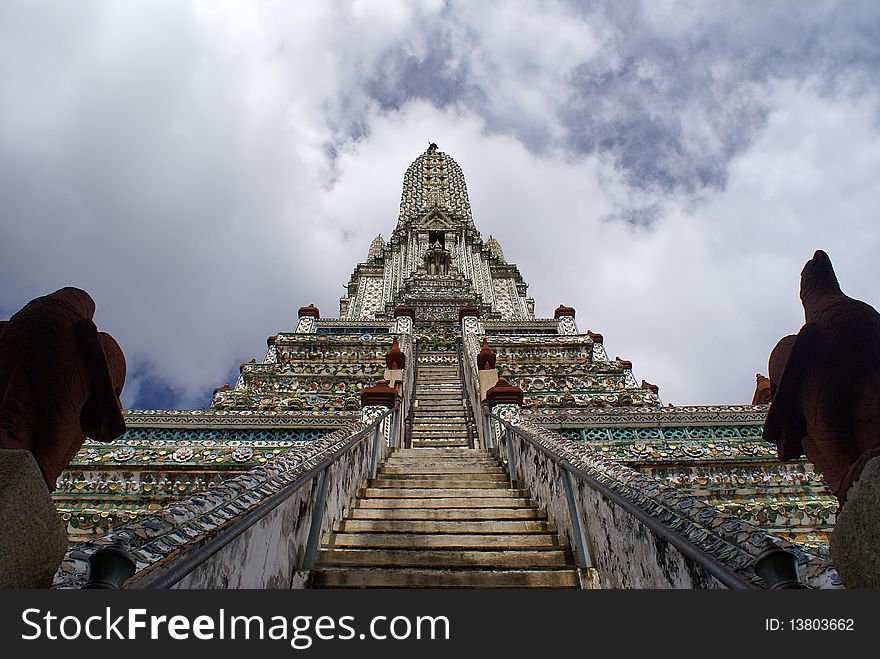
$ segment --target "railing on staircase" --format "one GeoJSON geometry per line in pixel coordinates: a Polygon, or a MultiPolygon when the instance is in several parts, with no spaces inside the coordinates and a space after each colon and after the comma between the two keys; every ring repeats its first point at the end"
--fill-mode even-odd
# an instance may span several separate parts
{"type": "Polygon", "coordinates": [[[476,427],[475,410],[479,410],[479,406],[475,407],[475,402],[478,406],[479,388],[476,389],[477,393],[475,401],[473,382],[473,375],[470,371],[470,365],[466,360],[466,351],[462,337],[456,337],[456,343],[458,354],[458,366],[460,379],[462,383],[462,400],[464,404],[466,417],[466,428],[469,448],[476,448],[476,441],[479,439],[474,437],[474,428],[476,427]]]}
{"type": "Polygon", "coordinates": [[[403,442],[403,447],[408,448],[412,448],[412,430],[415,411],[416,395],[416,385],[418,374],[418,363],[419,351],[417,341],[411,337],[411,352],[409,368],[406,368],[404,388],[403,408],[405,412],[403,442]]]}
{"type": "MultiPolygon", "coordinates": [[[[295,565],[288,565],[289,557],[277,556],[283,570],[303,574],[313,569],[323,532],[342,516],[354,493],[362,484],[358,473],[375,479],[379,462],[385,454],[385,447],[399,444],[400,428],[400,407],[396,406],[376,418],[367,426],[351,435],[342,445],[283,488],[267,496],[259,503],[196,546],[184,546],[178,554],[155,565],[141,576],[136,575],[126,586],[132,588],[171,588],[215,560],[224,568],[219,570],[204,569],[194,582],[197,587],[226,587],[226,583],[216,583],[215,573],[229,572],[242,558],[233,547],[234,541],[249,532],[286,502],[299,496],[311,510],[307,533],[295,537],[292,529],[280,529],[280,537],[273,539],[286,547],[288,541],[301,545],[291,555],[298,557],[295,565]],[[328,511],[328,501],[332,498],[337,509],[328,511]],[[332,479],[335,490],[332,497],[328,495],[332,479]],[[349,463],[336,470],[346,458],[350,458],[349,463]],[[383,428],[387,429],[388,436],[383,436],[383,428]],[[356,461],[358,469],[351,467],[356,461]]],[[[273,587],[240,579],[236,582],[239,587],[273,587]]],[[[267,543],[265,560],[273,560],[273,550],[271,543],[267,543]]],[[[262,564],[261,569],[268,572],[271,566],[262,564]]],[[[246,570],[248,565],[240,564],[239,569],[246,570]]],[[[296,519],[296,510],[289,516],[296,519]]]]}
{"type": "Polygon", "coordinates": [[[687,558],[729,589],[752,589],[749,583],[742,577],[668,526],[660,522],[632,502],[547,447],[526,431],[487,411],[484,414],[484,428],[489,439],[489,447],[502,462],[506,463],[511,481],[526,481],[525,475],[520,471],[517,457],[527,451],[533,451],[543,455],[556,467],[565,502],[563,506],[566,510],[578,566],[588,568],[593,567],[588,531],[576,492],[575,481],[583,484],[635,518],[645,526],[655,535],[665,540],[687,558]]]}
{"type": "Polygon", "coordinates": [[[459,361],[464,394],[466,400],[468,411],[469,429],[470,447],[475,448],[488,448],[487,439],[482,419],[479,382],[475,378],[476,368],[473,358],[463,340],[460,336],[458,340],[459,361]],[[472,434],[472,427],[476,427],[477,435],[474,441],[472,434]],[[480,418],[479,424],[476,419],[480,418]]]}

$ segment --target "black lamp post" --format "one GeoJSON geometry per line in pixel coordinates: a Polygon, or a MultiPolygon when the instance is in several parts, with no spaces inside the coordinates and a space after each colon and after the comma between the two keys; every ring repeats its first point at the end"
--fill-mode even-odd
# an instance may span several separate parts
{"type": "Polygon", "coordinates": [[[82,587],[86,589],[118,589],[136,572],[136,561],[126,549],[120,540],[112,545],[100,549],[91,554],[89,558],[89,581],[82,587]]]}
{"type": "Polygon", "coordinates": [[[797,556],[793,553],[780,548],[767,538],[765,549],[755,558],[754,571],[762,578],[769,589],[806,589],[810,587],[800,581],[797,569],[797,556]]]}

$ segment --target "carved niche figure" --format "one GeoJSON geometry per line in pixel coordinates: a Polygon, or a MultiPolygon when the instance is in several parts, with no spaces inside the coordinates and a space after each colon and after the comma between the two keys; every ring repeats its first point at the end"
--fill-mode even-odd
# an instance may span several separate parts
{"type": "Polygon", "coordinates": [[[441,245],[439,239],[426,251],[425,256],[426,267],[428,275],[445,275],[449,273],[449,263],[451,256],[449,252],[441,245]]]}
{"type": "Polygon", "coordinates": [[[806,265],[801,274],[800,296],[805,310],[805,324],[797,335],[784,337],[775,347],[770,359],[771,403],[764,429],[764,438],[777,445],[780,460],[793,460],[805,454],[821,473],[841,504],[845,502],[847,491],[856,480],[867,462],[880,454],[880,314],[868,304],[842,294],[828,255],[820,249],[806,265]]]}
{"type": "Polygon", "coordinates": [[[34,455],[50,491],[55,489],[56,479],[77,453],[86,437],[108,443],[126,430],[120,399],[126,372],[125,358],[121,348],[110,335],[99,331],[92,320],[96,304],[85,291],[68,287],[31,301],[8,321],[0,322],[0,449],[26,449],[34,455]]]}

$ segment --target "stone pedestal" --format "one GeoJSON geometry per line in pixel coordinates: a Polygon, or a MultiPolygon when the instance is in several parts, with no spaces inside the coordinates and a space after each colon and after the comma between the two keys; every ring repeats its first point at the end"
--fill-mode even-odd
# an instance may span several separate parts
{"type": "Polygon", "coordinates": [[[62,560],[67,549],[67,538],[66,529],[52,501],[40,470],[32,454],[25,450],[0,450],[0,557],[0,588],[50,588],[55,573],[62,560]]]}
{"type": "Polygon", "coordinates": [[[880,457],[875,457],[866,464],[859,478],[847,492],[845,505],[837,517],[836,525],[830,540],[830,550],[834,565],[847,588],[880,588],[880,504],[880,457]]]}
{"type": "Polygon", "coordinates": [[[402,394],[402,385],[404,378],[404,371],[401,369],[386,369],[384,372],[383,378],[388,381],[388,386],[395,390],[399,395],[402,394]]]}
{"type": "Polygon", "coordinates": [[[481,401],[485,401],[488,390],[495,386],[498,381],[498,369],[485,369],[479,371],[480,399],[481,401]]]}

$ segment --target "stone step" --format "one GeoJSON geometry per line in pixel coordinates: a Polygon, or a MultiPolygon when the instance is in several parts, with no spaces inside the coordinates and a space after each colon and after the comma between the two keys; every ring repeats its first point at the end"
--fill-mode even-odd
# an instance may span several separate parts
{"type": "Polygon", "coordinates": [[[536,508],[474,508],[446,510],[442,509],[409,509],[393,508],[389,509],[371,508],[353,508],[350,512],[350,520],[412,520],[473,521],[534,520],[543,520],[547,518],[543,510],[536,508]]]}
{"type": "Polygon", "coordinates": [[[333,529],[336,532],[396,533],[467,534],[499,534],[556,533],[555,524],[542,520],[509,520],[505,521],[493,520],[464,521],[458,520],[380,520],[346,519],[335,522],[333,529]]]}
{"type": "Polygon", "coordinates": [[[462,475],[462,477],[471,478],[470,474],[480,474],[499,475],[508,473],[503,468],[499,467],[485,467],[478,465],[462,465],[459,467],[440,466],[428,464],[422,465],[402,465],[398,466],[386,464],[377,471],[379,475],[383,476],[394,474],[398,474],[414,476],[422,474],[425,475],[462,475]]]}
{"type": "Polygon", "coordinates": [[[489,499],[527,497],[528,493],[524,490],[500,488],[452,488],[448,489],[434,488],[430,489],[420,488],[362,488],[358,493],[358,497],[393,499],[410,499],[419,500],[427,498],[451,498],[466,497],[474,499],[489,499]]]}
{"type": "Polygon", "coordinates": [[[447,463],[435,464],[431,461],[425,462],[411,462],[408,457],[405,461],[395,462],[390,461],[384,467],[377,470],[377,477],[386,478],[431,476],[457,480],[469,480],[480,474],[488,474],[487,478],[507,478],[507,472],[495,463],[462,463],[458,465],[447,463]],[[435,469],[441,468],[442,472],[435,469]],[[429,468],[433,471],[425,471],[429,468]]]}
{"type": "Polygon", "coordinates": [[[508,475],[504,472],[498,473],[467,473],[451,472],[436,474],[408,473],[390,474],[379,471],[376,482],[380,481],[392,483],[411,483],[410,487],[422,487],[421,483],[433,484],[448,481],[473,483],[472,487],[478,487],[483,482],[507,482],[508,475]]]}
{"type": "Polygon", "coordinates": [[[421,428],[417,430],[415,420],[412,431],[420,435],[424,435],[428,437],[434,437],[442,434],[446,432],[457,434],[463,433],[467,436],[467,425],[463,423],[448,423],[438,427],[434,424],[420,423],[421,428]]]}
{"type": "Polygon", "coordinates": [[[560,548],[555,534],[437,534],[371,533],[358,532],[354,533],[334,533],[327,548],[417,549],[454,549],[477,550],[515,551],[530,549],[553,549],[560,548]]]}
{"type": "Polygon", "coordinates": [[[409,465],[414,466],[439,467],[448,467],[453,470],[459,469],[463,467],[478,466],[492,468],[499,468],[502,466],[493,458],[487,457],[470,457],[466,456],[454,457],[438,456],[428,455],[424,457],[414,456],[393,456],[387,459],[383,465],[385,467],[409,465]]]}
{"type": "Polygon", "coordinates": [[[352,506],[362,508],[387,508],[391,509],[400,508],[418,509],[487,508],[535,507],[528,497],[500,497],[492,498],[484,497],[478,498],[466,497],[408,498],[385,497],[373,497],[366,499],[357,499],[352,506]]]}
{"type": "Polygon", "coordinates": [[[454,438],[458,440],[467,439],[468,435],[467,426],[455,428],[431,429],[420,428],[420,429],[412,428],[411,437],[425,439],[437,439],[454,438]]]}
{"type": "Polygon", "coordinates": [[[426,448],[449,447],[467,447],[470,442],[466,439],[462,439],[458,441],[448,441],[433,439],[414,439],[411,445],[415,448],[426,448]]]}
{"type": "Polygon", "coordinates": [[[464,401],[458,397],[455,401],[444,401],[428,400],[416,401],[415,410],[417,411],[423,409],[433,411],[440,409],[456,410],[464,408],[464,401]]]}
{"type": "Polygon", "coordinates": [[[505,477],[500,475],[491,480],[487,479],[480,480],[466,479],[451,477],[436,478],[427,480],[407,478],[392,479],[394,478],[373,479],[368,482],[368,488],[387,488],[432,489],[443,488],[447,489],[456,488],[489,488],[509,485],[505,477]]]}
{"type": "Polygon", "coordinates": [[[450,550],[433,550],[390,549],[381,551],[365,551],[361,549],[345,548],[322,549],[318,553],[317,564],[319,568],[336,565],[345,566],[377,566],[450,567],[480,567],[504,569],[514,568],[563,567],[567,565],[567,552],[560,549],[534,550],[508,550],[470,551],[458,549],[450,550]]]}
{"type": "Polygon", "coordinates": [[[463,420],[459,422],[440,422],[433,420],[428,421],[420,419],[413,420],[413,431],[418,430],[422,432],[437,432],[465,430],[466,428],[466,424],[463,420]]]}
{"type": "Polygon", "coordinates": [[[414,421],[424,418],[429,420],[438,418],[454,420],[462,419],[466,419],[466,409],[462,406],[458,405],[444,406],[432,404],[430,405],[420,406],[414,407],[412,419],[414,421]]]}
{"type": "Polygon", "coordinates": [[[579,580],[575,569],[519,570],[467,570],[370,568],[335,568],[330,567],[314,572],[312,587],[343,588],[579,588],[579,580]]]}
{"type": "Polygon", "coordinates": [[[385,478],[392,476],[414,476],[429,475],[440,476],[457,480],[467,480],[480,473],[487,474],[491,476],[506,477],[508,472],[493,462],[480,463],[468,461],[464,458],[461,463],[456,463],[439,460],[435,463],[431,461],[426,462],[415,459],[406,458],[399,461],[390,460],[381,468],[377,472],[377,476],[385,478]]]}
{"type": "Polygon", "coordinates": [[[422,418],[415,414],[412,425],[414,429],[417,426],[436,426],[440,429],[450,427],[466,428],[468,424],[466,418],[450,419],[422,418]]]}
{"type": "MultiPolygon", "coordinates": [[[[491,455],[487,449],[481,449],[439,449],[431,454],[431,457],[455,457],[459,456],[472,457],[485,457],[491,455]]],[[[395,457],[405,457],[409,456],[426,457],[427,454],[424,451],[404,448],[394,448],[391,455],[395,457]]]]}
{"type": "Polygon", "coordinates": [[[467,426],[464,424],[450,424],[438,427],[434,424],[429,425],[427,424],[418,426],[413,423],[412,436],[416,437],[435,438],[441,438],[445,436],[467,437],[467,426]]]}
{"type": "Polygon", "coordinates": [[[417,429],[414,422],[412,432],[418,435],[423,435],[427,437],[437,437],[441,436],[445,433],[450,433],[454,435],[467,435],[467,424],[463,423],[459,424],[447,424],[449,427],[436,428],[432,429],[424,426],[429,424],[424,424],[423,427],[417,429]]]}

